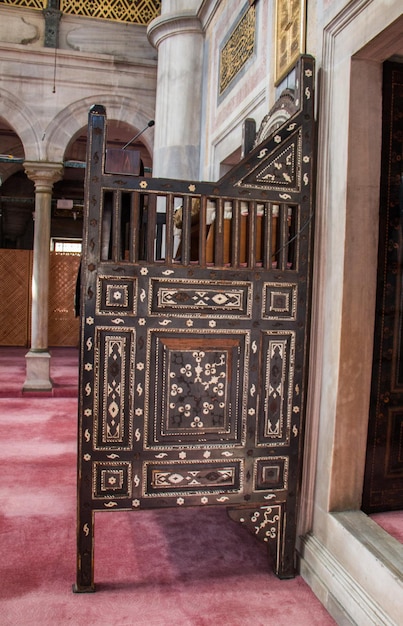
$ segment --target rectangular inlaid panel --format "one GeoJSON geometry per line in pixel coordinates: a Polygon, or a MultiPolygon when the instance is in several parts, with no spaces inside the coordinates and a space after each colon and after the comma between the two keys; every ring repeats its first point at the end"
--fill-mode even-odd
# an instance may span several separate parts
{"type": "Polygon", "coordinates": [[[150,315],[168,314],[173,317],[186,317],[211,315],[215,317],[222,317],[229,318],[236,317],[249,318],[251,314],[252,292],[252,284],[247,281],[221,281],[207,280],[151,279],[150,292],[150,315]]]}
{"type": "Polygon", "coordinates": [[[127,331],[105,328],[97,328],[95,339],[95,362],[94,367],[100,372],[95,380],[93,416],[94,424],[94,435],[95,447],[99,449],[130,449],[132,445],[132,430],[134,374],[134,364],[135,342],[134,331],[127,331]]]}
{"type": "Polygon", "coordinates": [[[135,278],[121,277],[99,276],[97,283],[96,313],[99,315],[109,315],[124,316],[136,314],[136,303],[137,283],[135,278]]]}
{"type": "Polygon", "coordinates": [[[288,441],[291,421],[293,379],[294,375],[295,343],[295,332],[289,332],[271,331],[262,333],[262,352],[261,356],[262,370],[262,407],[263,415],[257,426],[258,438],[258,445],[279,445],[288,441]]]}
{"type": "Polygon", "coordinates": [[[145,491],[144,496],[153,496],[160,495],[171,496],[224,492],[236,492],[240,490],[243,476],[242,460],[220,461],[186,462],[181,461],[167,462],[159,461],[144,462],[143,468],[145,491]]]}
{"type": "Polygon", "coordinates": [[[245,345],[248,335],[244,333],[235,334],[213,333],[203,330],[203,336],[183,331],[149,331],[149,384],[145,385],[148,390],[148,433],[146,439],[149,447],[169,446],[187,443],[202,446],[206,443],[220,445],[227,444],[240,445],[244,432],[245,408],[247,404],[245,391],[248,373],[248,359],[245,345]]]}

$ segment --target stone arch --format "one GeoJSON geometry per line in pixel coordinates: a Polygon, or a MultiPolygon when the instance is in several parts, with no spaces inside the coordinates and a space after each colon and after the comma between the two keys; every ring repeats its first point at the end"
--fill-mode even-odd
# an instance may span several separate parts
{"type": "MultiPolygon", "coordinates": [[[[89,108],[95,104],[102,104],[106,109],[108,119],[124,122],[133,128],[134,134],[136,129],[141,130],[146,126],[150,118],[139,106],[135,98],[119,97],[108,94],[100,94],[94,97],[87,97],[73,103],[58,113],[49,124],[45,133],[45,139],[47,160],[55,162],[62,162],[67,147],[71,141],[82,129],[87,127],[89,108]]],[[[143,136],[142,140],[148,151],[152,153],[152,136],[149,132],[143,136]]]]}
{"type": "Polygon", "coordinates": [[[13,129],[20,139],[23,145],[24,155],[27,160],[34,161],[43,159],[43,143],[41,140],[43,133],[39,125],[39,121],[31,109],[23,101],[7,90],[2,89],[0,92],[0,115],[13,129]]]}

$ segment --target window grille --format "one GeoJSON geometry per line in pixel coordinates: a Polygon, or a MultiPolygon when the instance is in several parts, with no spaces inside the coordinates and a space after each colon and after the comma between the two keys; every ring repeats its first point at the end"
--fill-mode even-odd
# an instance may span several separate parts
{"type": "MultiPolygon", "coordinates": [[[[147,25],[156,17],[160,14],[161,4],[161,0],[67,0],[60,0],[60,9],[63,14],[77,15],[85,17],[107,19],[122,22],[135,23],[143,25],[147,25]]],[[[11,6],[42,10],[46,8],[48,4],[47,0],[0,0],[0,4],[11,6]]]]}
{"type": "Polygon", "coordinates": [[[146,25],[153,19],[159,15],[161,6],[161,0],[108,0],[104,1],[94,0],[61,0],[60,7],[62,13],[96,18],[107,19],[121,22],[138,23],[136,24],[146,25]]]}
{"type": "Polygon", "coordinates": [[[6,5],[20,7],[42,10],[47,7],[47,0],[0,0],[0,4],[4,4],[6,5]]]}

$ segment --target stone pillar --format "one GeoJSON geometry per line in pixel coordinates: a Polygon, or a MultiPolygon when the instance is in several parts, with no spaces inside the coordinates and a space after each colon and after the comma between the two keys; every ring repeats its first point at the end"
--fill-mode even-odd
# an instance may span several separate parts
{"type": "Polygon", "coordinates": [[[36,162],[25,162],[24,166],[28,177],[35,182],[35,213],[34,236],[32,290],[31,337],[31,347],[26,356],[26,378],[23,389],[45,391],[53,389],[50,377],[50,355],[48,351],[48,310],[49,276],[50,236],[51,212],[52,185],[62,177],[63,165],[58,163],[36,162]]]}
{"type": "Polygon", "coordinates": [[[174,178],[199,180],[200,172],[200,152],[202,93],[203,48],[203,30],[195,10],[200,1],[189,0],[185,3],[162,2],[162,14],[150,23],[147,33],[150,43],[158,49],[158,68],[153,159],[153,176],[174,178]],[[186,5],[186,9],[181,8],[186,5]]]}

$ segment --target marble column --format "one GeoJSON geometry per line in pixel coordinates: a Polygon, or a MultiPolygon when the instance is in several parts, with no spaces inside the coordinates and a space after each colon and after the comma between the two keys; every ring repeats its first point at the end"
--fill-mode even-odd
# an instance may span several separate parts
{"type": "Polygon", "coordinates": [[[23,388],[25,390],[34,390],[47,391],[52,389],[52,384],[50,376],[50,355],[48,349],[48,306],[49,284],[50,234],[51,216],[51,201],[53,184],[62,178],[63,165],[59,163],[35,162],[25,162],[24,166],[28,177],[35,182],[35,212],[33,262],[32,287],[31,338],[31,347],[26,356],[26,378],[23,388]]]}
{"type": "Polygon", "coordinates": [[[203,62],[203,43],[204,39],[202,27],[196,13],[197,2],[191,0],[185,3],[162,2],[162,14],[150,23],[147,33],[150,42],[158,51],[158,68],[153,159],[153,177],[199,180],[200,172],[200,151],[203,62]]]}

